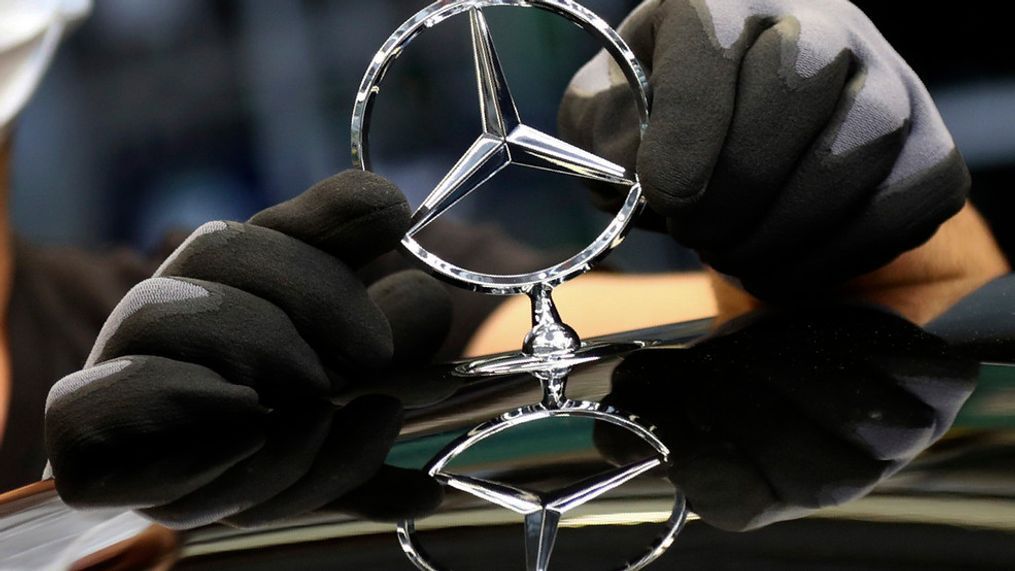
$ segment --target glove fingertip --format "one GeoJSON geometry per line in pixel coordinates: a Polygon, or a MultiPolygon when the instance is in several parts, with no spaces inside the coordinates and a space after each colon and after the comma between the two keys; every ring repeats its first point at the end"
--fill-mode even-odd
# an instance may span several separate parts
{"type": "Polygon", "coordinates": [[[321,181],[299,196],[260,212],[250,219],[249,223],[279,231],[319,248],[352,265],[359,265],[395,247],[409,228],[410,210],[404,195],[393,183],[373,173],[357,170],[348,170],[321,181]]]}

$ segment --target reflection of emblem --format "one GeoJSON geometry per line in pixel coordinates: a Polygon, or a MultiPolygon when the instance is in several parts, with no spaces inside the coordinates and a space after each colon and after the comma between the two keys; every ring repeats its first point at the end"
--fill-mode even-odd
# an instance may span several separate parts
{"type": "MultiPolygon", "coordinates": [[[[439,0],[405,22],[376,54],[358,92],[352,123],[354,163],[363,170],[370,167],[367,145],[373,101],[391,64],[420,33],[456,15],[469,14],[483,132],[416,211],[401,245],[433,274],[459,287],[496,295],[527,294],[532,302],[533,327],[523,342],[522,354],[473,362],[459,368],[458,373],[466,376],[530,373],[544,384],[543,403],[511,411],[478,427],[453,442],[428,465],[429,473],[442,483],[525,516],[528,570],[547,569],[561,515],[652,469],[669,463],[669,450],[652,432],[621,412],[598,403],[572,401],[565,396],[566,378],[574,366],[633,348],[581,343],[575,331],[562,322],[551,297],[553,287],[584,273],[621,243],[644,204],[641,187],[636,173],[524,124],[510,91],[482,9],[497,6],[539,8],[567,18],[599,40],[628,79],[640,116],[642,133],[648,123],[648,81],[639,63],[625,42],[608,24],[573,0],[439,0]],[[585,249],[553,267],[517,276],[484,274],[456,266],[425,250],[416,240],[418,232],[511,164],[610,183],[629,189],[625,201],[607,228],[585,249]],[[657,455],[544,496],[492,481],[451,474],[444,469],[459,454],[491,436],[521,424],[559,416],[579,416],[613,424],[630,431],[653,448],[657,455]]],[[[628,564],[625,569],[639,569],[660,556],[680,530],[686,515],[683,496],[678,491],[674,510],[665,533],[645,556],[628,564]]],[[[421,569],[435,569],[415,540],[413,520],[399,524],[399,538],[409,558],[421,569]]]]}
{"type": "MultiPolygon", "coordinates": [[[[522,515],[524,519],[526,568],[530,570],[544,570],[548,568],[561,517],[569,511],[579,507],[647,472],[668,463],[669,450],[652,432],[617,410],[599,403],[568,401],[557,407],[549,407],[543,404],[525,407],[505,414],[473,429],[444,449],[427,467],[428,473],[443,484],[522,515]],[[532,492],[499,482],[453,474],[446,468],[456,457],[485,439],[520,425],[554,416],[585,417],[609,423],[632,432],[648,443],[655,452],[653,456],[606,472],[548,493],[532,492]]],[[[665,532],[644,555],[627,563],[623,569],[640,569],[662,555],[682,528],[686,518],[685,500],[682,494],[677,493],[674,507],[665,532]]],[[[404,552],[421,569],[432,571],[436,569],[416,540],[414,520],[399,523],[398,536],[404,552]]]]}

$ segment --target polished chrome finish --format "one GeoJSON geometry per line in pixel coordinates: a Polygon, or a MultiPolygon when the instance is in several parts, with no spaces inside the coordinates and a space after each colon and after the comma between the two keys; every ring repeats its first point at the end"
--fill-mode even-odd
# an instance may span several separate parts
{"type": "Polygon", "coordinates": [[[435,478],[446,485],[467,493],[483,500],[523,515],[528,515],[539,511],[543,508],[541,498],[535,494],[506,484],[488,481],[477,478],[441,473],[435,473],[435,478]]]}
{"type": "MultiPolygon", "coordinates": [[[[387,68],[419,33],[456,15],[468,12],[483,131],[416,211],[401,246],[440,278],[465,289],[498,295],[527,294],[532,302],[532,327],[523,342],[522,354],[471,363],[457,370],[464,376],[529,373],[543,384],[541,404],[522,407],[476,427],[446,447],[428,466],[429,474],[440,483],[524,516],[527,570],[545,571],[548,567],[563,514],[653,469],[668,464],[670,451],[650,430],[639,424],[635,418],[598,403],[567,399],[567,379],[574,367],[612,353],[600,345],[584,346],[575,330],[563,322],[552,299],[553,287],[584,273],[622,242],[645,203],[637,173],[524,124],[510,89],[482,9],[490,6],[535,7],[563,16],[599,39],[627,76],[640,113],[642,134],[648,123],[648,81],[632,51],[608,24],[572,0],[439,0],[410,19],[382,47],[363,80],[353,114],[353,159],[358,168],[370,169],[367,147],[371,106],[387,68]],[[428,225],[511,165],[610,183],[628,188],[627,198],[609,225],[591,244],[566,261],[544,270],[519,275],[492,275],[460,268],[425,250],[414,238],[428,225]],[[491,436],[515,426],[559,416],[582,416],[613,424],[631,432],[654,448],[658,456],[625,466],[545,495],[502,483],[448,472],[444,469],[456,456],[491,436]]],[[[673,540],[686,518],[685,500],[679,491],[665,534],[643,557],[628,564],[626,569],[639,569],[657,558],[673,540]]],[[[397,536],[407,557],[421,570],[437,569],[415,540],[415,521],[409,520],[400,523],[397,536]]]]}
{"type": "Polygon", "coordinates": [[[440,571],[430,563],[430,558],[423,549],[415,540],[416,528],[414,520],[407,520],[400,523],[397,528],[396,532],[398,540],[403,552],[406,556],[416,567],[422,571],[440,571]]]}
{"type": "Polygon", "coordinates": [[[662,464],[660,458],[650,458],[605,472],[539,498],[539,509],[525,514],[525,537],[527,569],[544,571],[548,568],[561,518],[568,511],[581,506],[662,464]]]}
{"type": "Polygon", "coordinates": [[[663,464],[663,460],[657,457],[653,457],[608,471],[577,483],[564,489],[555,491],[545,502],[545,507],[563,514],[592,500],[663,464]]]}
{"type": "MultiPolygon", "coordinates": [[[[546,369],[547,363],[545,359],[522,353],[478,359],[459,365],[453,372],[456,376],[467,377],[490,377],[510,374],[529,373],[535,373],[546,369]]],[[[557,359],[553,362],[557,366],[571,369],[580,365],[585,365],[613,357],[636,350],[644,346],[638,342],[616,344],[612,343],[585,343],[571,355],[557,359]]]]}
{"type": "Polygon", "coordinates": [[[508,135],[506,140],[511,158],[513,164],[546,171],[627,186],[635,185],[637,176],[633,173],[621,166],[527,126],[520,125],[508,135]]]}
{"type": "Polygon", "coordinates": [[[556,286],[585,272],[621,243],[644,204],[638,176],[621,166],[523,124],[510,90],[482,9],[497,6],[539,8],[567,18],[599,40],[614,58],[630,83],[639,113],[642,133],[648,125],[649,85],[645,72],[629,47],[606,22],[573,0],[440,0],[413,16],[390,37],[373,60],[362,82],[355,104],[352,123],[353,161],[357,168],[370,169],[368,149],[371,110],[385,74],[398,56],[423,31],[458,15],[469,14],[483,132],[461,159],[457,162],[414,214],[410,229],[402,242],[402,247],[422,262],[435,275],[458,286],[476,291],[500,295],[528,294],[537,286],[556,286]],[[424,249],[415,239],[416,235],[431,222],[510,165],[515,165],[617,184],[629,187],[627,198],[610,224],[592,243],[568,260],[540,271],[513,275],[494,275],[471,271],[443,260],[424,249]]]}
{"type": "Polygon", "coordinates": [[[465,289],[497,295],[510,295],[526,293],[533,287],[541,284],[556,286],[591,270],[594,265],[620,244],[629,225],[644,206],[640,191],[628,195],[613,221],[591,244],[571,258],[546,269],[531,273],[499,276],[470,271],[443,260],[424,249],[414,238],[407,236],[402,241],[402,248],[420,260],[439,278],[465,289]]]}
{"type": "Polygon", "coordinates": [[[474,7],[469,11],[471,33],[484,132],[498,137],[502,140],[521,125],[521,119],[508,85],[486,20],[479,8],[474,7]]]}
{"type": "Polygon", "coordinates": [[[567,381],[571,368],[563,368],[561,369],[550,369],[532,372],[532,375],[541,382],[543,395],[542,406],[549,408],[560,408],[566,405],[567,401],[566,393],[567,381]]]}
{"type": "Polygon", "coordinates": [[[648,79],[632,51],[606,22],[573,0],[441,0],[427,7],[400,27],[378,52],[362,82],[354,110],[352,123],[354,164],[369,170],[367,144],[373,100],[390,65],[421,32],[454,16],[468,13],[483,132],[415,212],[401,245],[437,276],[463,288],[499,295],[528,294],[533,302],[533,328],[525,339],[523,351],[532,361],[521,363],[526,370],[564,367],[584,360],[578,335],[559,318],[550,296],[552,288],[589,270],[601,259],[620,244],[645,204],[637,174],[623,167],[523,124],[498,56],[495,43],[482,9],[495,6],[538,7],[569,19],[600,40],[627,76],[640,114],[642,133],[648,125],[648,79]],[[427,251],[414,239],[424,228],[510,165],[520,166],[628,186],[628,196],[610,224],[592,243],[570,259],[540,271],[513,275],[492,275],[461,268],[427,251]]]}
{"type": "Polygon", "coordinates": [[[408,238],[414,236],[431,222],[485,183],[510,164],[510,156],[507,146],[502,140],[487,134],[479,137],[426,199],[413,215],[410,228],[407,233],[408,238]]]}
{"type": "Polygon", "coordinates": [[[542,285],[534,288],[529,296],[532,304],[532,329],[523,341],[523,353],[550,361],[556,358],[564,358],[572,356],[581,345],[580,338],[573,328],[563,323],[552,299],[552,287],[542,285]]]}
{"type": "Polygon", "coordinates": [[[548,569],[550,559],[556,539],[561,514],[552,510],[543,509],[543,510],[527,515],[524,522],[525,530],[526,569],[534,571],[544,571],[548,569]]]}
{"type": "MultiPolygon", "coordinates": [[[[544,571],[548,568],[561,518],[564,514],[656,468],[669,465],[669,448],[654,434],[653,429],[643,427],[636,419],[602,403],[565,400],[557,406],[531,405],[508,412],[471,430],[446,446],[424,469],[443,484],[523,516],[524,522],[527,570],[544,571]],[[547,493],[534,492],[508,484],[449,472],[448,467],[457,457],[488,438],[521,425],[555,417],[584,417],[616,425],[636,435],[654,450],[655,455],[547,493]]],[[[686,503],[681,492],[677,489],[675,502],[664,532],[642,557],[630,561],[622,568],[630,570],[641,569],[659,557],[672,543],[687,519],[686,503]]],[[[398,523],[398,537],[402,548],[410,560],[423,570],[438,570],[417,540],[415,520],[409,519],[398,523]]]]}

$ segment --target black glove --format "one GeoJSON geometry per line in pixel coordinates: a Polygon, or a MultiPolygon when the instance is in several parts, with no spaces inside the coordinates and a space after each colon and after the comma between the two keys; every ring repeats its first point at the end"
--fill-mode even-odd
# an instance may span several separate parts
{"type": "Polygon", "coordinates": [[[371,478],[404,481],[396,496],[404,516],[436,506],[441,489],[421,473],[381,466],[401,426],[402,405],[398,397],[364,394],[399,366],[424,363],[440,345],[450,326],[450,301],[442,285],[417,270],[391,275],[367,288],[356,276],[355,268],[394,248],[408,227],[409,209],[402,194],[390,183],[370,173],[349,171],[320,183],[301,196],[255,215],[248,223],[212,222],[195,231],[155,274],[128,292],[105,324],[84,369],[58,382],[48,396],[45,441],[59,494],[74,507],[116,506],[137,509],[162,524],[187,528],[225,518],[236,525],[250,525],[307,512],[354,495],[360,487],[371,493],[371,478]],[[363,395],[340,407],[343,393],[363,395]]]}
{"type": "MultiPolygon", "coordinates": [[[[647,349],[632,354],[615,370],[613,389],[606,401],[656,426],[658,434],[671,449],[673,465],[668,476],[684,491],[693,509],[709,524],[728,530],[746,530],[803,515],[859,497],[897,471],[944,434],[975,386],[978,363],[959,356],[947,344],[901,318],[872,309],[828,306],[791,311],[754,314],[738,319],[690,348],[647,349]]],[[[607,426],[596,426],[596,445],[620,463],[635,459],[622,454],[640,448],[627,441],[630,437],[607,426]]]]}
{"type": "MultiPolygon", "coordinates": [[[[764,298],[778,298],[833,284],[884,265],[903,252],[922,244],[964,204],[969,185],[968,171],[922,82],[857,7],[844,0],[647,0],[619,29],[650,73],[653,92],[651,123],[640,143],[636,113],[623,75],[608,56],[601,54],[576,75],[563,100],[559,118],[562,135],[574,143],[627,166],[637,166],[656,227],[667,227],[676,240],[698,251],[705,263],[740,280],[749,291],[764,298]]],[[[617,208],[618,190],[600,185],[597,190],[602,208],[617,208]]]]}

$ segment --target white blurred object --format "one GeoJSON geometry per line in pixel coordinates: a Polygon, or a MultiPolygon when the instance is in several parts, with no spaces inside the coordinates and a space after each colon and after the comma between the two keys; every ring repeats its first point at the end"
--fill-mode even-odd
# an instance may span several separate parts
{"type": "Polygon", "coordinates": [[[0,141],[4,138],[13,120],[27,103],[40,82],[55,53],[61,39],[71,25],[87,16],[91,8],[91,0],[0,0],[0,141]]]}
{"type": "Polygon", "coordinates": [[[0,505],[0,571],[64,571],[71,568],[76,562],[103,549],[136,536],[150,526],[150,522],[131,512],[113,509],[86,511],[75,511],[62,502],[53,488],[44,490],[0,505]]]}

